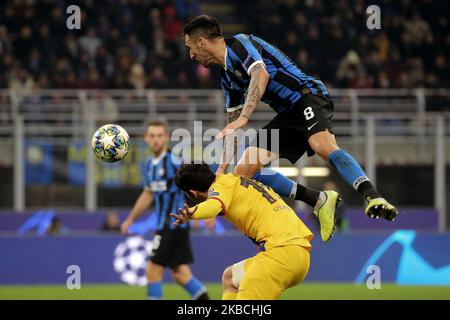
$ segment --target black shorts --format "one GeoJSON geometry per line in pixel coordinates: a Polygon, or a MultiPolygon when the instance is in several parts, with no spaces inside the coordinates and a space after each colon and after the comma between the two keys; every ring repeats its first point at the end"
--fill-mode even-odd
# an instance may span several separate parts
{"type": "Polygon", "coordinates": [[[257,140],[257,147],[278,153],[280,158],[285,158],[294,163],[307,151],[308,156],[312,156],[315,153],[310,146],[308,142],[309,137],[316,133],[327,130],[332,131],[332,125],[331,121],[334,110],[334,105],[331,99],[325,96],[317,94],[307,94],[299,100],[297,104],[293,105],[290,111],[277,114],[269,123],[262,128],[267,130],[258,131],[257,140]],[[279,137],[277,150],[275,150],[276,141],[272,141],[271,136],[271,129],[278,129],[279,137]]]}
{"type": "Polygon", "coordinates": [[[174,268],[183,264],[189,264],[193,262],[193,257],[191,245],[189,228],[177,228],[175,229],[163,229],[156,232],[154,236],[153,242],[154,248],[152,257],[149,259],[154,263],[165,267],[174,268]]]}

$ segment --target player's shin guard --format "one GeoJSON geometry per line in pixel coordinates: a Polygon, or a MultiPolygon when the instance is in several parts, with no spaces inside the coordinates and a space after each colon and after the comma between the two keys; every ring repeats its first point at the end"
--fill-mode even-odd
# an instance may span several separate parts
{"type": "Polygon", "coordinates": [[[161,300],[162,298],[162,283],[160,282],[154,282],[152,283],[148,283],[147,288],[147,298],[150,300],[161,300]]]}
{"type": "Polygon", "coordinates": [[[368,200],[381,197],[380,196],[371,183],[363,170],[356,160],[347,152],[344,150],[340,149],[333,152],[329,155],[329,160],[330,164],[334,166],[344,180],[356,190],[363,195],[364,199],[368,200]]]}
{"type": "Polygon", "coordinates": [[[188,282],[183,286],[185,289],[190,295],[192,299],[197,300],[209,300],[209,298],[206,287],[195,277],[193,276],[189,282],[188,282]]]}

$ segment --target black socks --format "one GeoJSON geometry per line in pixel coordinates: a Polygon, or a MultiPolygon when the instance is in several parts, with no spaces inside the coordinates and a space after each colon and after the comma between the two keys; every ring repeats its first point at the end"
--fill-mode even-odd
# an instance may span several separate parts
{"type": "Polygon", "coordinates": [[[319,198],[320,194],[320,192],[316,190],[308,188],[302,185],[297,183],[297,189],[295,197],[295,200],[299,200],[304,202],[314,208],[319,198]]]}
{"type": "Polygon", "coordinates": [[[369,201],[370,199],[381,198],[381,195],[376,191],[374,187],[371,183],[370,181],[363,181],[358,187],[357,191],[361,194],[362,194],[365,200],[369,201]]]}

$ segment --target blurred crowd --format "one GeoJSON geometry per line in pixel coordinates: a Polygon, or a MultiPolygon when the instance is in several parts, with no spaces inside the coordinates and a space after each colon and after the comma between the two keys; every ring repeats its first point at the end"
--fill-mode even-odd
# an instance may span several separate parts
{"type": "Polygon", "coordinates": [[[319,0],[290,0],[264,1],[256,15],[251,5],[245,5],[245,17],[251,18],[252,33],[263,35],[267,40],[278,44],[288,56],[292,57],[303,70],[322,79],[330,86],[346,88],[413,88],[417,87],[448,88],[450,80],[447,57],[450,53],[450,41],[449,24],[450,0],[403,0],[393,1],[337,0],[333,1],[319,0]],[[381,21],[381,29],[369,30],[366,26],[367,17],[366,8],[374,3],[380,7],[381,21]],[[280,37],[280,30],[283,30],[284,38],[280,37]]]}
{"type": "Polygon", "coordinates": [[[199,14],[199,5],[197,0],[143,0],[117,1],[113,0],[101,1],[85,0],[77,2],[81,10],[81,30],[69,30],[66,26],[66,19],[70,16],[65,11],[72,1],[43,0],[39,1],[10,1],[0,3],[0,87],[22,86],[26,89],[31,87],[48,88],[113,88],[122,89],[163,88],[208,87],[213,83],[204,79],[210,77],[211,72],[190,62],[184,48],[184,44],[179,36],[182,25],[188,18],[199,14]]]}
{"type": "MultiPolygon", "coordinates": [[[[35,88],[117,88],[121,89],[168,88],[218,88],[215,70],[206,69],[190,60],[180,36],[180,28],[191,17],[201,13],[199,0],[110,0],[100,1],[88,0],[76,1],[81,9],[81,30],[68,30],[66,26],[67,8],[71,1],[55,0],[14,0],[0,2],[0,88],[15,87],[25,90],[35,88]]],[[[318,77],[331,87],[382,88],[449,87],[448,59],[450,45],[449,22],[450,2],[446,0],[402,0],[396,1],[332,0],[279,0],[241,1],[231,0],[226,3],[234,5],[239,21],[246,28],[245,32],[253,33],[277,45],[306,72],[318,77]],[[366,6],[377,3],[381,9],[381,30],[368,30],[366,26],[366,6]]]]}

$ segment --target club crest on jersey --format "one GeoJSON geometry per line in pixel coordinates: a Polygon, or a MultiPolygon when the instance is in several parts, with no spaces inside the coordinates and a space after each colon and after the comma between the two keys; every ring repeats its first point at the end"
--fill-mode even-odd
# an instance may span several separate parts
{"type": "Polygon", "coordinates": [[[235,68],[234,73],[238,78],[242,78],[243,76],[242,72],[240,70],[236,69],[235,68]]]}
{"type": "Polygon", "coordinates": [[[160,177],[163,176],[165,172],[164,168],[160,168],[158,172],[158,174],[160,177]]]}

